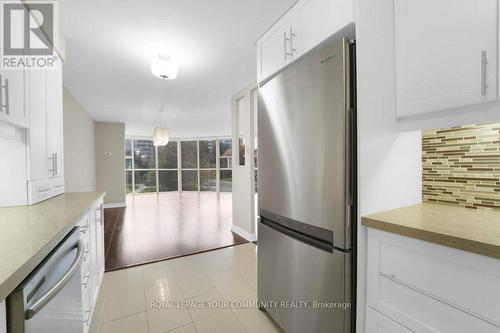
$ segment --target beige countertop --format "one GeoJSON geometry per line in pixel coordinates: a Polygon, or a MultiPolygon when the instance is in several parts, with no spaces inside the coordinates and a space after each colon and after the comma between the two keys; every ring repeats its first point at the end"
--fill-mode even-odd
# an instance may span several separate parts
{"type": "Polygon", "coordinates": [[[478,210],[453,206],[425,203],[399,208],[361,217],[361,223],[369,227],[386,231],[409,237],[443,245],[500,259],[500,211],[478,210]]]}
{"type": "Polygon", "coordinates": [[[57,245],[68,233],[72,229],[82,216],[86,214],[94,203],[106,194],[102,192],[83,192],[81,193],[71,193],[63,194],[34,205],[0,208],[0,301],[7,297],[57,245]]]}
{"type": "Polygon", "coordinates": [[[362,217],[362,225],[394,233],[475,253],[500,259],[500,211],[478,210],[438,204],[423,203],[378,213],[362,217]]]}

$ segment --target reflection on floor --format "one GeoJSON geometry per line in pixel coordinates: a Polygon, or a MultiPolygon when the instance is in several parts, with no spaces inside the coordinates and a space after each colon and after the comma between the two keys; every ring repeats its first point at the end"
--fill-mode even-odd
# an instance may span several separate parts
{"type": "Polygon", "coordinates": [[[131,268],[105,273],[103,283],[91,327],[91,333],[128,333],[159,332],[186,333],[215,332],[219,333],[230,332],[281,332],[266,314],[255,308],[215,307],[207,307],[209,300],[219,305],[223,301],[256,301],[256,254],[257,248],[252,242],[241,245],[131,268]],[[205,307],[197,308],[194,304],[205,304],[205,307]],[[193,301],[207,301],[203,303],[197,303],[193,301]]]}
{"type": "Polygon", "coordinates": [[[180,193],[173,192],[169,193],[127,196],[127,208],[121,208],[105,209],[105,223],[106,271],[117,269],[200,252],[237,244],[246,243],[245,239],[231,232],[232,216],[232,195],[228,193],[209,193],[187,192],[180,193]]]}

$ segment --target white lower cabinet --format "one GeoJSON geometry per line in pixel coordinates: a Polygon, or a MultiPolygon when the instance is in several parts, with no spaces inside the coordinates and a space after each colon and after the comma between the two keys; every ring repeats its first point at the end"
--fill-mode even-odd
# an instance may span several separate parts
{"type": "Polygon", "coordinates": [[[104,270],[104,243],[103,245],[104,235],[103,204],[101,201],[91,207],[89,212],[82,218],[78,224],[81,238],[84,244],[84,259],[81,266],[82,286],[82,316],[84,333],[88,332],[102,281],[104,270]]]}
{"type": "Polygon", "coordinates": [[[392,320],[385,316],[368,306],[366,308],[366,333],[409,333],[412,332],[392,320]]]}
{"type": "MultiPolygon", "coordinates": [[[[368,228],[367,305],[396,322],[414,332],[447,332],[454,333],[485,332],[500,332],[500,260],[390,233],[368,228]]],[[[372,332],[386,332],[380,329],[372,332]]],[[[371,319],[373,323],[381,320],[371,319]]]]}

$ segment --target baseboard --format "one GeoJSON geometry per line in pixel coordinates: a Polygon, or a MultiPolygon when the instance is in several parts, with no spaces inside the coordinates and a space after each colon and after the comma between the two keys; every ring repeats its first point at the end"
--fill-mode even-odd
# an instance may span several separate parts
{"type": "Polygon", "coordinates": [[[105,209],[108,208],[117,208],[126,207],[126,203],[124,202],[122,203],[108,203],[103,205],[103,206],[105,209]]]}
{"type": "Polygon", "coordinates": [[[235,233],[244,238],[250,242],[253,242],[257,240],[256,233],[252,234],[248,232],[242,228],[233,224],[231,228],[231,231],[235,233]]]}

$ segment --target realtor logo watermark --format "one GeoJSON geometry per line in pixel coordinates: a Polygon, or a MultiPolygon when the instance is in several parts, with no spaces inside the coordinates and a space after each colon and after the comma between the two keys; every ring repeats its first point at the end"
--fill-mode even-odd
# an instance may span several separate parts
{"type": "Polygon", "coordinates": [[[40,2],[42,1],[25,2],[1,1],[2,33],[2,54],[1,65],[2,69],[48,69],[53,68],[58,58],[54,51],[54,37],[56,32],[54,23],[57,3],[48,1],[40,2]]]}

